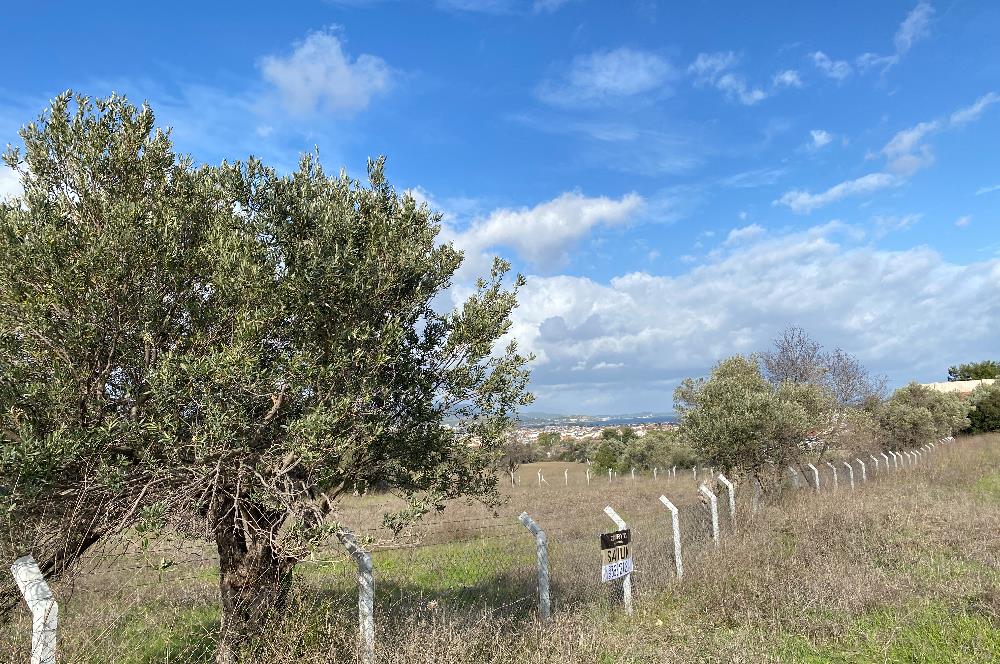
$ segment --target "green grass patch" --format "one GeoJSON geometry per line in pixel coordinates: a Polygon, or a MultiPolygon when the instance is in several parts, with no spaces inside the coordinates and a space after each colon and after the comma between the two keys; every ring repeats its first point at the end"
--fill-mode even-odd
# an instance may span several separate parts
{"type": "Polygon", "coordinates": [[[975,487],[978,494],[991,500],[1000,501],[1000,472],[983,477],[977,481],[975,487]]]}
{"type": "Polygon", "coordinates": [[[869,613],[856,620],[848,636],[832,644],[816,645],[799,636],[785,635],[773,653],[781,661],[808,664],[831,663],[858,664],[877,661],[889,664],[996,662],[1000,651],[1000,628],[986,617],[963,608],[955,609],[939,604],[931,604],[908,609],[888,608],[869,613]]]}

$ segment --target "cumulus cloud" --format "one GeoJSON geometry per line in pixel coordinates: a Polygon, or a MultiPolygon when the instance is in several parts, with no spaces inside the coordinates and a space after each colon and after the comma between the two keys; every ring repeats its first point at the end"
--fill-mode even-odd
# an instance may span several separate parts
{"type": "Polygon", "coordinates": [[[923,139],[940,128],[941,124],[937,120],[919,123],[913,127],[897,132],[881,151],[887,159],[887,168],[892,172],[904,175],[911,175],[921,168],[933,163],[933,156],[928,146],[922,143],[923,139]]]}
{"type": "Polygon", "coordinates": [[[730,70],[739,62],[739,58],[735,53],[731,52],[700,53],[688,68],[688,73],[694,76],[696,85],[703,86],[712,86],[721,91],[728,100],[738,102],[744,105],[753,105],[768,97],[767,93],[762,89],[748,85],[743,76],[730,70]]]}
{"type": "Polygon", "coordinates": [[[668,85],[676,76],[675,68],[659,54],[622,47],[608,51],[600,51],[575,58],[562,76],[541,82],[537,90],[538,97],[553,105],[566,106],[607,103],[654,91],[665,92],[669,90],[668,85]]]}
{"type": "Polygon", "coordinates": [[[784,205],[797,213],[808,213],[815,209],[829,204],[847,197],[867,194],[890,187],[897,186],[902,183],[902,179],[895,175],[887,173],[871,173],[852,180],[839,183],[822,192],[815,194],[807,191],[793,190],[787,192],[774,202],[775,205],[784,205]]]}
{"type": "Polygon", "coordinates": [[[812,147],[817,149],[825,146],[833,140],[833,135],[823,129],[814,129],[809,132],[812,140],[812,147]]]}
{"type": "Polygon", "coordinates": [[[817,51],[809,55],[816,67],[825,75],[836,80],[841,81],[847,78],[853,72],[850,64],[843,60],[834,60],[821,51],[817,51]]]}
{"type": "Polygon", "coordinates": [[[530,277],[515,314],[513,336],[537,357],[532,380],[540,408],[572,411],[604,394],[611,400],[593,407],[608,413],[643,409],[670,410],[673,385],[683,377],[705,375],[720,357],[763,349],[786,325],[801,325],[826,345],[857,354],[873,371],[886,372],[896,383],[934,378],[953,360],[955,347],[967,355],[988,354],[995,344],[995,330],[1000,321],[1000,300],[992,296],[1000,285],[1000,260],[963,264],[949,262],[930,248],[883,251],[861,241],[861,231],[836,222],[798,232],[761,235],[723,248],[708,260],[672,277],[641,272],[623,274],[606,282],[574,276],[530,277]]]}
{"type": "Polygon", "coordinates": [[[373,97],[388,90],[392,81],[392,70],[382,58],[366,53],[353,58],[345,53],[342,41],[334,31],[310,33],[288,56],[270,55],[261,60],[260,67],[264,79],[275,87],[284,106],[292,112],[303,114],[319,111],[352,114],[365,109],[373,97]]]}
{"type": "Polygon", "coordinates": [[[794,88],[801,88],[803,84],[799,75],[798,71],[789,69],[775,74],[772,81],[772,85],[777,88],[785,87],[794,88]]]}
{"type": "Polygon", "coordinates": [[[537,268],[544,268],[561,264],[578,241],[597,227],[622,224],[632,220],[642,211],[645,201],[636,193],[627,194],[618,199],[603,197],[588,197],[578,192],[567,192],[549,201],[530,207],[496,209],[483,218],[476,219],[466,228],[462,229],[452,226],[443,227],[443,239],[466,251],[469,271],[478,274],[489,260],[488,251],[502,247],[512,249],[523,259],[537,268]]]}
{"type": "Polygon", "coordinates": [[[752,239],[757,238],[766,233],[766,229],[762,226],[755,223],[750,225],[738,228],[732,229],[727,236],[725,243],[727,245],[735,244],[741,242],[752,239]]]}

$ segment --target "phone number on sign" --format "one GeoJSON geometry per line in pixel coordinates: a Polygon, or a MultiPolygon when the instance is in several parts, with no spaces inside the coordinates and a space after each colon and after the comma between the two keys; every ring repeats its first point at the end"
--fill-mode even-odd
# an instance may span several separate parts
{"type": "Polygon", "coordinates": [[[633,560],[630,558],[607,565],[602,566],[602,581],[605,582],[619,578],[631,573],[633,570],[633,560]]]}

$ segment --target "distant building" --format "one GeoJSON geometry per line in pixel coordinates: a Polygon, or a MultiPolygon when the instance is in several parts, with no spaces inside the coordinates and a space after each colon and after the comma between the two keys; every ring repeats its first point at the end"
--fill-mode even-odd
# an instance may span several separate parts
{"type": "Polygon", "coordinates": [[[972,393],[978,387],[982,385],[992,385],[998,379],[976,379],[978,380],[956,381],[949,381],[924,384],[922,385],[941,392],[952,393],[956,393],[962,396],[966,396],[972,393]]]}

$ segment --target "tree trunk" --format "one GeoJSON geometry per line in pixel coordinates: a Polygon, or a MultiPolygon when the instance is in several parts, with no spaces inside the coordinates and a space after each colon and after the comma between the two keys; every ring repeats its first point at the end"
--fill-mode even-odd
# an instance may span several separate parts
{"type": "MultiPolygon", "coordinates": [[[[216,659],[217,664],[231,664],[241,661],[242,652],[272,625],[280,621],[283,615],[292,577],[293,561],[279,556],[264,533],[249,533],[244,530],[240,521],[234,518],[223,518],[216,522],[216,539],[220,563],[220,589],[222,612],[221,630],[216,659]]],[[[236,510],[229,510],[229,514],[234,514],[236,510]]]]}

